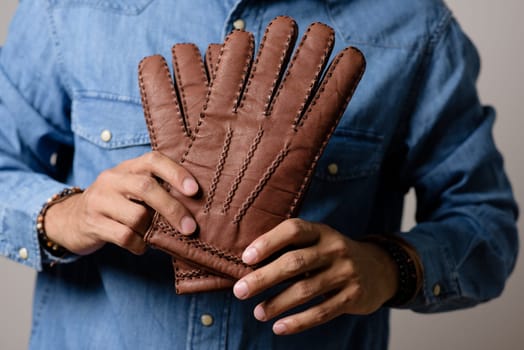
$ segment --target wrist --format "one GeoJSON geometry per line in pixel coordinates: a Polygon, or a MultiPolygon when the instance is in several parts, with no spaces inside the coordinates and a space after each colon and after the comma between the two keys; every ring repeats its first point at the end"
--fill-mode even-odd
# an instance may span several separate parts
{"type": "Polygon", "coordinates": [[[68,232],[69,228],[68,222],[71,215],[69,210],[72,198],[83,192],[80,188],[76,187],[67,188],[48,199],[42,208],[37,218],[37,223],[36,227],[41,247],[54,256],[59,257],[66,255],[69,251],[64,246],[64,232],[68,232]]]}
{"type": "Polygon", "coordinates": [[[377,283],[380,283],[378,290],[380,291],[383,302],[384,303],[393,298],[397,293],[399,286],[399,270],[397,264],[389,253],[381,246],[373,242],[364,241],[363,244],[367,245],[370,253],[376,261],[379,268],[377,276],[377,283]]]}
{"type": "Polygon", "coordinates": [[[421,261],[414,248],[408,243],[400,237],[393,235],[371,235],[364,238],[364,241],[374,244],[387,254],[392,262],[395,270],[396,270],[395,277],[397,281],[397,285],[395,293],[383,304],[386,306],[391,306],[395,307],[405,305],[415,298],[422,286],[423,276],[423,269],[421,261]]]}

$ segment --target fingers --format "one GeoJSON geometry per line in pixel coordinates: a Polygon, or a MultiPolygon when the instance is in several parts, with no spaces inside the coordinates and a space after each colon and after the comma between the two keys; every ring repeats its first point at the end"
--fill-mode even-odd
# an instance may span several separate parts
{"type": "MultiPolygon", "coordinates": [[[[236,297],[240,299],[245,299],[258,294],[271,287],[283,282],[305,274],[308,275],[312,271],[323,267],[329,263],[329,259],[319,254],[318,250],[313,248],[294,250],[284,254],[274,261],[258,269],[244,277],[235,284],[233,291],[236,297]]],[[[308,297],[312,297],[308,292],[308,297]]],[[[306,286],[302,281],[302,285],[306,286]]]]}
{"type": "Polygon", "coordinates": [[[295,334],[327,322],[343,314],[344,307],[346,307],[351,301],[347,294],[341,293],[337,293],[319,304],[312,307],[304,311],[282,319],[277,321],[273,326],[273,331],[275,334],[282,335],[295,334]]]}
{"type": "Polygon", "coordinates": [[[190,196],[195,194],[198,190],[198,186],[195,180],[184,168],[157,152],[153,152],[134,160],[122,164],[121,168],[129,168],[128,174],[122,169],[116,169],[114,182],[117,192],[124,194],[129,199],[143,202],[147,205],[160,213],[174,227],[184,234],[190,234],[194,232],[196,228],[196,224],[190,213],[184,206],[165,190],[155,178],[156,176],[167,182],[180,193],[190,196]]]}
{"type": "Polygon", "coordinates": [[[170,224],[184,234],[192,234],[196,228],[196,223],[187,209],[167,192],[154,178],[144,175],[131,175],[121,178],[119,185],[119,190],[126,194],[128,198],[142,202],[159,212],[170,224]]]}
{"type": "Polygon", "coordinates": [[[172,47],[173,68],[175,77],[175,82],[181,103],[183,107],[182,110],[186,124],[186,130],[190,132],[194,127],[198,119],[207,94],[208,82],[205,70],[199,50],[195,44],[178,44],[172,47]]]}
{"type": "Polygon", "coordinates": [[[342,115],[354,92],[364,72],[365,66],[365,61],[361,52],[354,48],[350,47],[339,53],[335,58],[329,68],[308,110],[298,122],[297,125],[303,135],[296,139],[305,143],[314,149],[320,146],[326,137],[325,135],[330,135],[342,115]],[[318,99],[322,99],[322,103],[316,103],[318,99]]]}
{"type": "Polygon", "coordinates": [[[246,76],[249,72],[254,48],[254,39],[252,34],[248,32],[236,30],[227,36],[217,62],[216,74],[211,86],[206,110],[206,115],[210,114],[219,117],[230,116],[235,112],[245,81],[246,76]]]}
{"type": "Polygon", "coordinates": [[[147,248],[146,244],[139,233],[133,230],[129,227],[109,218],[100,220],[100,226],[104,228],[98,232],[103,232],[102,237],[105,241],[119,246],[135,254],[140,255],[144,253],[147,248]]]}
{"type": "Polygon", "coordinates": [[[149,133],[153,150],[159,150],[163,152],[170,152],[169,156],[174,159],[180,158],[176,151],[179,147],[175,147],[189,136],[189,132],[182,116],[171,76],[165,59],[162,56],[156,55],[145,58],[139,63],[139,83],[143,107],[149,133]]]}
{"type": "Polygon", "coordinates": [[[320,23],[313,23],[307,30],[300,43],[290,64],[290,66],[276,95],[269,113],[275,118],[275,122],[282,122],[286,125],[293,124],[293,121],[298,119],[310,98],[311,95],[327,62],[334,44],[334,33],[332,28],[320,23]]]}
{"type": "Polygon", "coordinates": [[[107,208],[106,215],[113,220],[129,228],[142,237],[148,229],[153,217],[153,210],[143,205],[134,202],[122,196],[114,195],[112,202],[107,208]]]}
{"type": "Polygon", "coordinates": [[[295,43],[298,29],[295,21],[289,17],[280,16],[273,20],[268,26],[261,42],[255,63],[253,65],[251,76],[245,90],[243,100],[240,106],[246,113],[255,113],[256,117],[266,112],[273,94],[281,79],[295,43]]]}
{"type": "Polygon", "coordinates": [[[242,258],[245,263],[251,265],[256,264],[287,247],[292,246],[298,247],[312,244],[319,239],[319,233],[315,229],[313,224],[299,219],[290,219],[283,222],[265,234],[259,237],[245,249],[242,258]]]}
{"type": "MultiPolygon", "coordinates": [[[[317,248],[305,248],[293,250],[284,254],[272,262],[247,275],[236,283],[233,290],[235,295],[241,299],[248,298],[282,282],[307,272],[324,266],[327,262],[326,257],[320,254],[317,248]]],[[[243,261],[248,264],[256,264],[286,248],[294,247],[311,246],[319,239],[320,234],[313,224],[299,219],[291,219],[283,222],[272,230],[258,238],[246,248],[242,257],[243,261]]]]}
{"type": "Polygon", "coordinates": [[[254,311],[255,317],[260,321],[267,321],[293,308],[306,303],[317,297],[332,294],[332,290],[338,290],[342,283],[339,277],[337,281],[337,272],[327,270],[322,273],[312,274],[311,277],[306,277],[292,284],[282,292],[274,297],[257,305],[254,311]]]}
{"type": "Polygon", "coordinates": [[[194,196],[198,191],[198,184],[192,175],[183,167],[166,156],[159,152],[150,152],[140,157],[123,163],[114,170],[118,172],[131,172],[137,174],[152,175],[161,179],[171,185],[174,189],[187,196],[194,196]]]}

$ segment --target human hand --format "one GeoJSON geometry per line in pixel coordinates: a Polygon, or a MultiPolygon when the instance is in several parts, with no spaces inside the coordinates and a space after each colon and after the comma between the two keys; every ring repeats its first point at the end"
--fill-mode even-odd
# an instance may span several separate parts
{"type": "Polygon", "coordinates": [[[291,219],[283,222],[265,234],[259,237],[247,247],[242,256],[243,261],[248,264],[257,264],[283,250],[287,251],[271,262],[245,276],[236,283],[233,290],[236,297],[240,299],[250,298],[282,282],[289,281],[290,285],[277,295],[257,305],[254,310],[254,317],[260,321],[268,321],[295,307],[303,304],[317,297],[323,297],[322,301],[306,310],[280,319],[273,325],[273,330],[276,334],[283,335],[297,333],[326,322],[342,314],[368,314],[374,312],[395,295],[398,285],[398,272],[395,263],[386,251],[373,243],[354,241],[326,225],[307,222],[299,219],[291,219]]]}
{"type": "Polygon", "coordinates": [[[59,203],[50,207],[46,214],[45,227],[46,233],[50,240],[79,255],[87,255],[99,249],[108,242],[113,243],[136,254],[142,254],[147,249],[142,237],[149,227],[155,210],[162,214],[172,225],[185,234],[192,234],[196,228],[196,224],[188,210],[169,193],[156,179],[160,179],[185,196],[191,196],[197,193],[198,185],[190,173],[181,166],[160,153],[153,151],[137,158],[125,161],[113,168],[102,172],[93,184],[81,194],[74,195],[59,203]]]}

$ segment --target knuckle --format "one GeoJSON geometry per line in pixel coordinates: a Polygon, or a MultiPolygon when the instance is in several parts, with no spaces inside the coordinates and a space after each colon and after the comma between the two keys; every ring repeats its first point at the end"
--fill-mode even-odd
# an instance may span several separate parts
{"type": "Polygon", "coordinates": [[[341,293],[340,298],[337,303],[338,305],[338,309],[343,309],[354,300],[354,296],[350,293],[341,293]]]}
{"type": "Polygon", "coordinates": [[[115,170],[111,169],[104,171],[99,174],[97,180],[97,182],[102,183],[112,183],[114,176],[114,174],[115,170]]]}
{"type": "Polygon", "coordinates": [[[297,218],[289,219],[286,223],[287,227],[287,231],[291,239],[292,238],[298,238],[303,233],[306,228],[306,222],[302,220],[297,218]]]}
{"type": "Polygon", "coordinates": [[[152,166],[153,165],[159,162],[160,162],[161,158],[162,157],[160,153],[156,151],[151,151],[153,152],[146,153],[144,156],[144,158],[145,162],[152,166]]]}
{"type": "Polygon", "coordinates": [[[330,254],[340,257],[343,256],[348,256],[349,254],[349,250],[345,240],[341,239],[336,239],[331,243],[330,248],[330,254]]]}
{"type": "Polygon", "coordinates": [[[286,257],[284,261],[284,266],[283,264],[285,271],[289,274],[294,274],[300,272],[305,268],[307,264],[305,259],[303,255],[299,252],[295,251],[294,252],[290,252],[286,254],[286,257]]]}
{"type": "Polygon", "coordinates": [[[316,291],[311,281],[302,280],[296,284],[296,286],[298,290],[297,294],[301,300],[308,300],[315,296],[316,292],[316,291]]]}
{"type": "Polygon", "coordinates": [[[354,264],[352,260],[344,260],[340,265],[338,269],[339,273],[343,276],[348,276],[346,277],[351,278],[355,277],[355,273],[356,273],[354,264]]]}
{"type": "Polygon", "coordinates": [[[330,309],[325,306],[321,305],[314,311],[313,316],[314,322],[317,324],[321,324],[327,322],[330,318],[330,309]]]}
{"type": "Polygon", "coordinates": [[[356,283],[356,284],[353,289],[351,294],[352,294],[351,296],[347,296],[347,298],[356,300],[361,299],[364,295],[364,289],[360,283],[356,283]]]}
{"type": "Polygon", "coordinates": [[[141,176],[137,181],[136,186],[136,190],[138,194],[143,195],[153,190],[156,181],[152,178],[148,176],[141,176]]]}

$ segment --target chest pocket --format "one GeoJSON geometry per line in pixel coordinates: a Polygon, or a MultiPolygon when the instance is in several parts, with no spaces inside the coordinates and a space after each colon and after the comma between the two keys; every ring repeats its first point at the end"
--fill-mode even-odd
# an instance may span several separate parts
{"type": "Polygon", "coordinates": [[[317,165],[315,177],[319,181],[328,183],[348,181],[372,175],[378,171],[382,156],[382,145],[383,137],[374,133],[358,130],[342,129],[338,128],[334,133],[317,165]]]}
{"type": "Polygon", "coordinates": [[[83,96],[75,99],[72,111],[72,129],[75,134],[75,155],[73,164],[76,183],[85,186],[89,185],[96,177],[102,171],[115,166],[124,160],[135,158],[151,150],[150,143],[141,105],[135,101],[131,101],[125,98],[93,97],[83,96]]]}
{"type": "Polygon", "coordinates": [[[374,133],[353,129],[344,129],[338,128],[333,135],[317,165],[315,175],[302,204],[299,216],[310,221],[323,222],[351,236],[358,236],[363,232],[370,213],[373,195],[377,185],[379,170],[383,155],[383,137],[374,133]]]}

